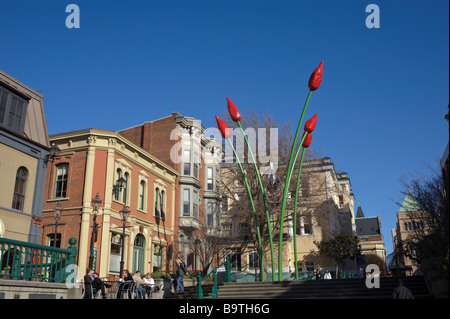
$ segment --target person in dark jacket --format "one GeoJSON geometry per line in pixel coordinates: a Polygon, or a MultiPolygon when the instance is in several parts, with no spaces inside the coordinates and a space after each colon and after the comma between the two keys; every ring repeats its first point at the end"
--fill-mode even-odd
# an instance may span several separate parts
{"type": "Polygon", "coordinates": [[[393,299],[414,299],[412,292],[407,288],[404,285],[404,283],[402,279],[398,279],[397,283],[397,287],[394,288],[393,293],[393,299]]]}
{"type": "Polygon", "coordinates": [[[123,272],[122,277],[123,278],[119,279],[120,282],[117,294],[117,299],[122,299],[122,296],[124,291],[128,291],[128,299],[131,299],[131,295],[129,289],[133,283],[133,279],[131,275],[127,269],[126,268],[123,272]]]}
{"type": "Polygon", "coordinates": [[[106,292],[105,287],[107,288],[111,287],[111,285],[104,283],[99,277],[99,276],[97,272],[95,272],[93,273],[94,279],[91,284],[93,288],[94,289],[98,291],[99,290],[101,290],[103,298],[104,299],[106,299],[106,292]]]}
{"type": "Polygon", "coordinates": [[[176,285],[175,292],[182,291],[184,291],[184,287],[183,278],[186,273],[186,267],[182,259],[178,258],[176,262],[176,285]]]}
{"type": "Polygon", "coordinates": [[[94,281],[93,270],[87,267],[86,274],[84,277],[84,281],[85,291],[83,299],[92,299],[93,297],[92,292],[92,282],[94,281]]]}

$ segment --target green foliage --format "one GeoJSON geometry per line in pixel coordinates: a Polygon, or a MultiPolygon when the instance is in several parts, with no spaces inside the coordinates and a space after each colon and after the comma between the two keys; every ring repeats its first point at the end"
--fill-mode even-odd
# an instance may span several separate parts
{"type": "Polygon", "coordinates": [[[150,274],[153,279],[165,278],[169,279],[173,279],[173,277],[170,273],[160,272],[154,272],[150,274]]]}
{"type": "Polygon", "coordinates": [[[314,241],[314,245],[315,244],[319,250],[320,254],[324,254],[333,260],[336,265],[344,264],[346,260],[352,259],[361,254],[358,245],[358,239],[351,235],[343,234],[339,234],[333,231],[333,238],[328,241],[324,241],[320,242],[314,241]]]}

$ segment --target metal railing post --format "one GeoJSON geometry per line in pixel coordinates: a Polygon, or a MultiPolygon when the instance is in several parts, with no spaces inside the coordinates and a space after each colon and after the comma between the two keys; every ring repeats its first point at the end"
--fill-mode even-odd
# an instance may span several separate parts
{"type": "Polygon", "coordinates": [[[201,272],[199,270],[197,278],[196,297],[196,299],[203,299],[203,295],[202,282],[201,272]]]}
{"type": "Polygon", "coordinates": [[[228,255],[226,258],[225,268],[226,268],[225,282],[229,282],[233,281],[231,279],[231,267],[230,258],[228,255]]]}
{"type": "Polygon", "coordinates": [[[217,276],[217,272],[214,268],[213,273],[213,279],[212,294],[211,299],[218,299],[218,293],[217,276]]]}

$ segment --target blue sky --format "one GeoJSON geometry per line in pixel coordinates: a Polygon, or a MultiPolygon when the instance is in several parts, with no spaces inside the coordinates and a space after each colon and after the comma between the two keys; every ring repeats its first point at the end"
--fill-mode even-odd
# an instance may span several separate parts
{"type": "Polygon", "coordinates": [[[295,128],[308,91],[307,82],[312,71],[324,60],[324,75],[322,85],[312,96],[306,118],[318,113],[318,123],[314,133],[313,146],[321,146],[323,156],[330,156],[338,170],[348,172],[355,196],[359,198],[366,216],[380,215],[388,253],[392,252],[391,228],[395,226],[397,207],[391,199],[398,200],[401,188],[399,178],[410,170],[425,171],[424,163],[434,163],[443,153],[448,141],[448,126],[444,118],[449,100],[449,2],[442,0],[387,1],[383,0],[307,1],[174,1],[112,1],[88,0],[2,1],[0,7],[0,69],[43,94],[49,134],[93,127],[112,130],[119,130],[169,115],[174,111],[200,119],[205,127],[215,126],[214,115],[226,109],[226,96],[233,100],[242,113],[252,109],[268,112],[281,121],[289,120],[295,128]],[[80,9],[80,29],[66,28],[66,5],[76,3],[80,9]],[[366,6],[373,3],[380,7],[380,29],[366,28],[366,6]]]}

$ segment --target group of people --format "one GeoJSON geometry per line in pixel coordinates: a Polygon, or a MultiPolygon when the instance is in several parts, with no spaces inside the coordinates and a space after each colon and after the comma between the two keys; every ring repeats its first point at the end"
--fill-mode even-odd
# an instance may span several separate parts
{"type": "MultiPolygon", "coordinates": [[[[124,270],[120,279],[116,298],[121,300],[125,291],[128,293],[128,297],[130,300],[132,296],[131,289],[136,293],[135,299],[143,299],[146,295],[150,300],[154,285],[154,279],[152,278],[150,273],[148,273],[142,278],[139,269],[132,277],[128,270],[124,270]]],[[[94,292],[102,291],[101,292],[103,299],[107,299],[106,288],[111,288],[111,285],[105,282],[100,279],[98,273],[94,272],[92,269],[88,268],[84,277],[85,292],[83,299],[94,299],[94,292]]],[[[185,264],[179,257],[176,262],[175,291],[176,293],[184,291],[183,277],[187,272],[185,264]]]]}
{"type": "Polygon", "coordinates": [[[152,278],[150,273],[148,273],[142,278],[139,269],[132,277],[128,270],[124,270],[119,287],[117,295],[117,299],[122,299],[123,293],[126,290],[129,294],[128,298],[131,299],[131,293],[129,288],[134,284],[134,289],[136,293],[136,299],[143,299],[145,295],[151,300],[151,295],[153,290],[154,282],[153,278],[152,278]]]}
{"type": "MultiPolygon", "coordinates": [[[[150,300],[154,285],[154,281],[150,273],[147,273],[145,277],[141,279],[141,273],[138,269],[132,277],[128,270],[124,270],[122,274],[122,278],[119,279],[120,283],[119,283],[117,295],[117,299],[122,299],[123,293],[125,291],[129,292],[128,298],[131,298],[131,292],[129,288],[132,288],[132,284],[136,285],[134,288],[136,292],[136,299],[143,299],[146,295],[150,300]]],[[[102,296],[103,300],[107,298],[106,289],[111,287],[111,285],[103,281],[99,278],[98,273],[92,271],[92,269],[88,268],[84,277],[85,291],[83,299],[93,299],[94,295],[94,292],[101,291],[102,296]]]]}
{"type": "MultiPolygon", "coordinates": [[[[323,277],[323,279],[332,279],[331,273],[327,270],[326,269],[323,277]]],[[[315,274],[316,280],[318,280],[322,279],[322,276],[320,270],[321,269],[317,269],[316,273],[315,274]]]]}

